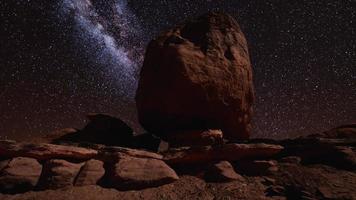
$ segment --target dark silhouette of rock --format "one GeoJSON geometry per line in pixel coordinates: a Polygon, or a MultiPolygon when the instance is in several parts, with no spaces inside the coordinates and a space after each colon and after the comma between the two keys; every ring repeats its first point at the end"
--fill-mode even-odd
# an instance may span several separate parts
{"type": "Polygon", "coordinates": [[[205,175],[206,180],[214,182],[227,182],[237,180],[244,181],[244,178],[240,175],[236,173],[232,165],[227,161],[223,161],[216,163],[209,167],[205,175]]]}
{"type": "Polygon", "coordinates": [[[129,146],[131,148],[135,148],[148,150],[156,152],[158,151],[161,141],[162,140],[153,135],[148,133],[143,133],[145,134],[135,135],[133,138],[129,146]]]}
{"type": "Polygon", "coordinates": [[[284,157],[280,159],[280,163],[281,162],[287,163],[300,164],[302,160],[300,157],[296,156],[286,156],[288,157],[284,157]]]}
{"type": "Polygon", "coordinates": [[[168,134],[165,139],[169,141],[169,143],[170,147],[191,146],[198,146],[215,145],[222,144],[224,143],[223,138],[223,134],[221,130],[191,130],[189,131],[177,131],[173,133],[168,134]]]}
{"type": "Polygon", "coordinates": [[[41,178],[39,182],[38,188],[42,190],[47,189],[57,189],[72,186],[74,185],[75,178],[76,178],[80,170],[83,165],[83,163],[72,163],[64,160],[54,159],[55,160],[50,160],[45,163],[44,165],[43,172],[41,178]]]}
{"type": "Polygon", "coordinates": [[[42,168],[41,164],[36,160],[31,158],[17,157],[8,162],[6,166],[0,173],[0,193],[21,193],[29,191],[34,189],[37,184],[41,174],[42,168]]]}
{"type": "Polygon", "coordinates": [[[87,116],[90,121],[84,128],[83,130],[77,132],[73,132],[62,136],[54,140],[55,143],[60,143],[64,141],[73,142],[79,142],[83,143],[84,142],[91,143],[108,145],[129,146],[133,139],[133,131],[126,123],[119,119],[109,115],[105,114],[90,114],[87,116]]]}
{"type": "Polygon", "coordinates": [[[210,13],[165,32],[150,43],[147,49],[144,64],[140,74],[140,78],[136,98],[139,120],[143,127],[148,131],[158,135],[164,139],[167,134],[181,130],[220,129],[224,132],[224,137],[230,140],[239,140],[249,138],[251,127],[250,123],[254,98],[254,91],[252,79],[252,70],[246,40],[236,21],[230,16],[219,13],[210,13]]]}
{"type": "Polygon", "coordinates": [[[110,182],[111,182],[113,187],[120,189],[140,189],[159,186],[166,184],[171,183],[179,179],[174,170],[172,169],[166,164],[161,160],[145,158],[138,158],[127,156],[125,156],[120,158],[114,167],[109,175],[110,182]]]}
{"type": "Polygon", "coordinates": [[[104,162],[97,160],[96,160],[93,159],[86,162],[80,171],[75,182],[75,186],[82,186],[93,185],[97,185],[99,182],[103,177],[105,173],[104,164],[104,162]]]}

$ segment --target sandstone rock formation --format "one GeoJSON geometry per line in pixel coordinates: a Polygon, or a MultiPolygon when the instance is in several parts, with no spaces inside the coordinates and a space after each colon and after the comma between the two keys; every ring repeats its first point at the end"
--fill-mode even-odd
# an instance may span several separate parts
{"type": "Polygon", "coordinates": [[[113,184],[116,188],[121,189],[139,189],[156,186],[160,186],[166,184],[171,183],[179,179],[176,173],[166,164],[162,160],[146,158],[140,158],[128,156],[122,156],[115,165],[110,175],[110,179],[113,184]]]}
{"type": "Polygon", "coordinates": [[[38,161],[34,159],[21,157],[17,157],[8,162],[4,169],[0,171],[0,192],[13,193],[19,193],[34,189],[37,184],[41,174],[42,167],[38,161]]]}
{"type": "Polygon", "coordinates": [[[74,181],[80,170],[83,165],[83,163],[72,163],[64,160],[54,159],[46,162],[44,165],[43,173],[39,183],[39,189],[57,189],[65,187],[73,186],[74,181]]]}
{"type": "MultiPolygon", "coordinates": [[[[272,199],[355,199],[356,193],[353,187],[356,183],[355,162],[355,136],[349,133],[355,129],[349,128],[338,131],[348,131],[347,135],[341,132],[334,136],[322,137],[316,135],[308,137],[284,140],[251,140],[246,144],[226,144],[206,146],[183,147],[169,150],[160,154],[143,150],[101,145],[89,145],[94,149],[71,146],[40,144],[24,144],[8,141],[0,141],[0,200],[7,199],[80,199],[84,197],[99,199],[115,199],[119,198],[136,199],[272,199]],[[1,193],[21,193],[28,192],[24,194],[6,195],[1,193]],[[267,143],[253,143],[258,141],[267,143]],[[46,190],[50,188],[60,190],[46,190]],[[125,191],[134,189],[136,191],[125,191]]],[[[82,146],[74,143],[70,145],[82,146]]]]}
{"type": "Polygon", "coordinates": [[[220,182],[227,182],[231,181],[236,180],[244,181],[244,178],[240,175],[236,173],[232,165],[227,161],[222,161],[212,165],[207,171],[205,174],[205,178],[209,181],[220,182]]]}
{"type": "Polygon", "coordinates": [[[105,163],[99,160],[98,160],[93,159],[86,162],[80,171],[78,176],[77,177],[75,182],[75,186],[80,186],[95,185],[99,184],[99,182],[103,177],[105,173],[104,164],[105,163]]]}
{"type": "Polygon", "coordinates": [[[56,158],[68,158],[81,160],[90,159],[96,156],[99,153],[95,150],[91,149],[67,146],[48,144],[41,144],[19,143],[14,142],[16,141],[11,141],[5,140],[7,141],[0,141],[0,157],[18,157],[18,156],[34,158],[40,160],[44,160],[56,158]]]}
{"type": "Polygon", "coordinates": [[[252,70],[246,40],[238,24],[232,17],[219,13],[210,13],[197,19],[188,22],[164,33],[150,43],[147,49],[145,60],[141,73],[136,98],[139,120],[145,129],[164,138],[170,133],[182,130],[191,130],[222,129],[225,139],[234,140],[249,139],[251,128],[250,123],[254,98],[254,91],[252,79],[252,70]]]}
{"type": "Polygon", "coordinates": [[[203,163],[208,163],[221,160],[233,161],[251,158],[267,158],[275,156],[283,150],[283,147],[279,145],[275,145],[267,144],[259,143],[261,144],[228,144],[220,146],[214,146],[216,147],[209,146],[193,148],[183,148],[171,149],[164,153],[164,158],[166,162],[172,165],[181,165],[203,163]]]}

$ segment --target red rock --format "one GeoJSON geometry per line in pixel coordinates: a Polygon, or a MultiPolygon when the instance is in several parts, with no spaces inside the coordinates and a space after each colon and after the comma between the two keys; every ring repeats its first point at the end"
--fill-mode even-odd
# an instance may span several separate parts
{"type": "Polygon", "coordinates": [[[41,178],[39,182],[39,189],[57,189],[66,187],[73,186],[74,182],[74,181],[80,170],[83,165],[83,163],[71,163],[67,161],[63,160],[54,159],[46,162],[44,165],[43,173],[41,178]]]}
{"type": "Polygon", "coordinates": [[[1,160],[0,163],[0,172],[7,166],[10,161],[11,160],[1,160]]]}
{"type": "Polygon", "coordinates": [[[259,143],[261,144],[224,144],[226,145],[212,147],[210,146],[195,148],[184,148],[172,149],[169,151],[164,153],[164,159],[167,163],[172,164],[186,164],[203,163],[207,163],[224,160],[229,161],[233,161],[245,159],[260,158],[269,158],[279,153],[284,148],[278,145],[274,145],[259,143]]]}
{"type": "Polygon", "coordinates": [[[166,139],[171,147],[188,146],[201,146],[219,144],[223,144],[223,134],[221,130],[193,130],[189,131],[178,131],[174,133],[167,135],[166,139]]]}
{"type": "Polygon", "coordinates": [[[254,89],[252,79],[252,70],[246,40],[238,24],[232,17],[217,13],[210,13],[197,19],[175,28],[164,33],[150,43],[147,49],[144,64],[141,71],[136,98],[139,120],[142,125],[147,131],[157,134],[163,138],[173,131],[199,129],[221,129],[226,139],[236,140],[249,138],[251,127],[250,123],[254,98],[254,89]]]}
{"type": "Polygon", "coordinates": [[[276,162],[275,161],[267,160],[247,160],[245,161],[241,161],[237,162],[237,167],[241,173],[242,172],[244,174],[254,176],[258,176],[269,175],[273,173],[274,172],[278,171],[278,166],[276,162]]]}
{"type": "Polygon", "coordinates": [[[108,161],[112,161],[122,157],[128,156],[140,158],[145,158],[160,159],[158,160],[163,159],[163,156],[159,154],[147,151],[135,149],[120,147],[107,147],[100,149],[100,154],[98,157],[103,160],[108,161]]]}
{"type": "Polygon", "coordinates": [[[76,186],[82,186],[93,185],[97,185],[100,180],[101,180],[105,173],[104,164],[102,161],[96,160],[88,160],[82,168],[76,180],[75,185],[76,186]]]}
{"type": "Polygon", "coordinates": [[[166,184],[171,183],[179,179],[175,171],[166,164],[161,160],[145,158],[138,158],[127,156],[121,157],[115,165],[111,175],[109,177],[111,181],[113,187],[120,189],[140,189],[159,186],[166,184]]]}
{"type": "Polygon", "coordinates": [[[84,148],[68,146],[57,145],[49,144],[37,144],[17,143],[13,141],[0,141],[0,157],[27,157],[34,158],[40,160],[44,160],[58,158],[63,158],[83,160],[88,160],[95,157],[99,153],[95,150],[93,150],[84,148]]]}
{"type": "Polygon", "coordinates": [[[41,164],[36,160],[31,158],[17,157],[8,162],[7,166],[1,171],[0,176],[0,192],[7,193],[19,193],[26,192],[35,188],[39,179],[41,174],[42,168],[41,164]]]}
{"type": "Polygon", "coordinates": [[[207,171],[205,174],[205,178],[209,181],[220,182],[227,182],[231,181],[236,180],[244,181],[244,178],[240,175],[236,173],[232,165],[227,161],[222,161],[212,165],[207,171]]]}

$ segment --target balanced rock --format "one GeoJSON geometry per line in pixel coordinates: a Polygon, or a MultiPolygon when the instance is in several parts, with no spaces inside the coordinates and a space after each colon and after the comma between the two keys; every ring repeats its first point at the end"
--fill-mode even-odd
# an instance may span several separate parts
{"type": "Polygon", "coordinates": [[[37,160],[30,158],[21,157],[17,157],[8,162],[6,166],[0,173],[0,192],[5,193],[19,193],[26,192],[30,190],[34,189],[37,184],[41,174],[42,168],[41,164],[37,160]]]}
{"type": "Polygon", "coordinates": [[[218,13],[210,13],[164,33],[150,43],[147,49],[145,58],[140,77],[136,98],[139,120],[143,127],[148,131],[158,135],[164,139],[170,133],[180,130],[211,129],[222,129],[224,137],[230,140],[248,139],[252,128],[250,123],[254,98],[254,90],[252,78],[252,69],[249,56],[247,42],[237,22],[230,16],[218,13]]]}
{"type": "Polygon", "coordinates": [[[82,186],[93,185],[97,185],[104,175],[105,174],[104,163],[104,162],[97,160],[92,159],[92,160],[87,161],[83,167],[82,168],[76,180],[75,185],[76,186],[82,186]]]}
{"type": "Polygon", "coordinates": [[[135,189],[140,189],[159,186],[166,184],[171,183],[179,179],[175,171],[166,164],[161,160],[145,158],[141,158],[126,156],[122,156],[115,165],[109,177],[113,186],[118,189],[130,190],[135,189]]]}
{"type": "Polygon", "coordinates": [[[227,182],[235,180],[238,180],[243,181],[244,179],[242,176],[236,173],[232,165],[227,161],[222,161],[212,165],[207,171],[205,174],[205,178],[209,181],[218,182],[227,182]]]}
{"type": "Polygon", "coordinates": [[[57,189],[66,187],[73,186],[75,178],[76,178],[80,170],[83,165],[82,163],[72,163],[64,160],[54,159],[46,162],[44,165],[42,176],[39,183],[39,189],[57,189]]]}

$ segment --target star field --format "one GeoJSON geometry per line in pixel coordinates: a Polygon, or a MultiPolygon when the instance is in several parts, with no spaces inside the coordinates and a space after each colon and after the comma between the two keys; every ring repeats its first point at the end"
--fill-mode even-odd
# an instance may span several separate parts
{"type": "Polygon", "coordinates": [[[86,113],[95,112],[109,113],[120,117],[139,130],[136,120],[134,97],[139,71],[147,43],[161,32],[185,20],[213,10],[227,12],[237,19],[248,40],[251,59],[253,66],[256,97],[253,135],[257,137],[290,137],[322,131],[343,124],[356,122],[356,1],[351,0],[333,1],[288,1],[270,0],[266,1],[194,0],[113,0],[107,1],[63,0],[53,3],[42,0],[30,1],[1,2],[1,17],[0,96],[0,138],[17,138],[24,139],[45,134],[57,129],[69,127],[81,128],[84,124],[86,113]]]}

